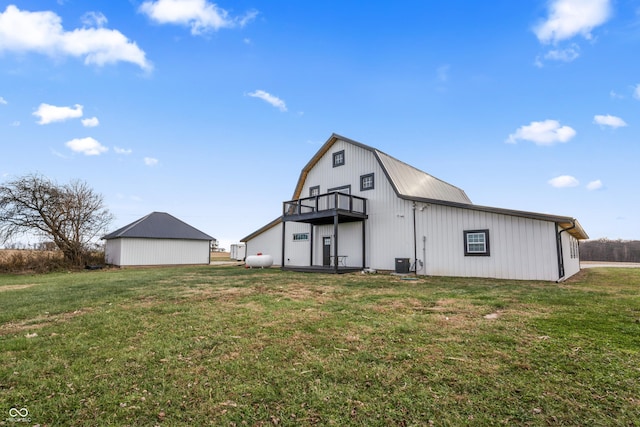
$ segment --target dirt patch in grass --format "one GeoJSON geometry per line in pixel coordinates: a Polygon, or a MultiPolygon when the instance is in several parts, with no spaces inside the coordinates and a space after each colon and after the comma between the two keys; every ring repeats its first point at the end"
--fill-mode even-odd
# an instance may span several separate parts
{"type": "Polygon", "coordinates": [[[378,313],[399,312],[429,312],[433,307],[416,298],[397,298],[389,297],[391,298],[386,298],[379,301],[374,304],[369,304],[367,307],[373,311],[378,313]]]}
{"type": "Polygon", "coordinates": [[[1,286],[0,288],[0,292],[16,290],[24,289],[29,288],[33,286],[36,286],[36,284],[22,284],[20,285],[13,285],[1,286]]]}
{"type": "Polygon", "coordinates": [[[18,334],[27,331],[39,329],[51,325],[68,321],[76,317],[77,317],[93,311],[89,309],[83,309],[70,312],[51,315],[47,314],[43,316],[39,316],[34,318],[19,322],[10,322],[0,325],[0,335],[7,335],[18,334]]]}
{"type": "Polygon", "coordinates": [[[320,303],[326,302],[327,300],[332,299],[332,295],[335,293],[336,287],[327,285],[318,285],[310,286],[300,283],[293,283],[287,286],[276,289],[274,293],[279,294],[286,298],[296,301],[309,300],[314,300],[320,303]]]}

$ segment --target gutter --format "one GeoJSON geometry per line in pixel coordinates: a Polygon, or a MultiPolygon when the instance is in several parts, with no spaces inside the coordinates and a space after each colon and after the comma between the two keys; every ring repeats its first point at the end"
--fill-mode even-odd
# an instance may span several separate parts
{"type": "Polygon", "coordinates": [[[413,213],[413,229],[414,251],[414,273],[417,277],[418,266],[417,268],[417,251],[416,220],[416,210],[417,206],[414,200],[412,207],[413,213]]]}

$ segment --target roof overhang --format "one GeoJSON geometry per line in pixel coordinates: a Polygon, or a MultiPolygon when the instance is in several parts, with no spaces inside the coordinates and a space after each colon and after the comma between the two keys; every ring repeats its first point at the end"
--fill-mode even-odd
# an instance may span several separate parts
{"type": "Polygon", "coordinates": [[[278,225],[282,222],[282,215],[254,232],[245,237],[241,239],[240,238],[240,242],[245,243],[248,241],[261,234],[278,225]]]}
{"type": "Polygon", "coordinates": [[[401,197],[403,199],[422,203],[439,205],[478,211],[518,217],[551,222],[555,223],[574,237],[579,240],[585,240],[589,238],[588,235],[578,221],[578,220],[572,217],[517,210],[508,209],[484,206],[472,204],[467,204],[430,199],[419,198],[401,197]]]}

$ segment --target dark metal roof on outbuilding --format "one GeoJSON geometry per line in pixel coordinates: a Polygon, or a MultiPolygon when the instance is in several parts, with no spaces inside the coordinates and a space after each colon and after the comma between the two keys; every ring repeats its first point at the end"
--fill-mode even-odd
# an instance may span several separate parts
{"type": "Polygon", "coordinates": [[[102,237],[102,239],[107,240],[121,238],[136,238],[167,239],[202,240],[211,241],[215,239],[167,213],[161,212],[153,212],[148,215],[136,221],[102,237]]]}

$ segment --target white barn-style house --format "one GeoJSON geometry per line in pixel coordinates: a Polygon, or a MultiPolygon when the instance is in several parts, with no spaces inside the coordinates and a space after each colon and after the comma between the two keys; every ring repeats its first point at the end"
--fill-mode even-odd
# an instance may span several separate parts
{"type": "Polygon", "coordinates": [[[136,266],[196,264],[210,264],[210,258],[211,244],[217,240],[167,213],[161,212],[153,212],[101,238],[106,241],[105,252],[105,259],[107,264],[119,266],[136,266]]]}
{"type": "Polygon", "coordinates": [[[421,275],[474,277],[532,280],[562,281],[580,271],[579,241],[589,237],[578,221],[572,217],[474,205],[463,190],[427,174],[374,148],[334,133],[302,170],[291,200],[283,202],[282,216],[240,240],[246,243],[246,255],[269,254],[274,257],[274,264],[286,269],[306,271],[346,272],[367,269],[415,273],[421,275]]]}

